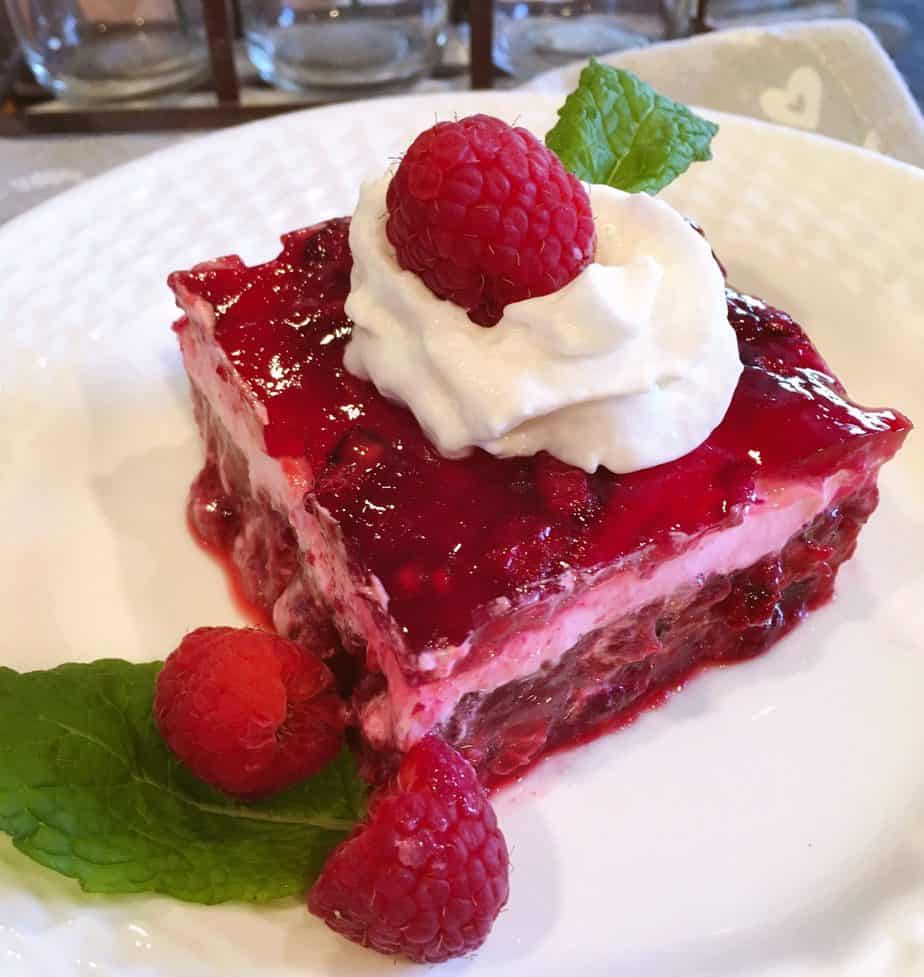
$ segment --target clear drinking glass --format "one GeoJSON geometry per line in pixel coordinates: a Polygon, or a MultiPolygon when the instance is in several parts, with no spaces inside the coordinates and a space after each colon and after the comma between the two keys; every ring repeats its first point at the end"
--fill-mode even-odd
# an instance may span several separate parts
{"type": "Polygon", "coordinates": [[[695,0],[495,0],[495,62],[521,79],[575,60],[685,35],[689,31],[695,0]]]}
{"type": "Polygon", "coordinates": [[[436,62],[447,15],[448,0],[247,0],[240,0],[249,58],[264,80],[283,89],[322,95],[352,94],[363,87],[383,86],[403,82],[428,71],[436,62]]]}
{"type": "Polygon", "coordinates": [[[783,20],[806,19],[825,17],[857,17],[857,0],[711,0],[708,4],[708,21],[718,27],[768,23],[783,20]]]}
{"type": "Polygon", "coordinates": [[[51,91],[75,100],[101,100],[130,98],[189,86],[207,75],[208,57],[200,3],[189,0],[6,0],[11,21],[26,59],[38,82],[51,91]]]}

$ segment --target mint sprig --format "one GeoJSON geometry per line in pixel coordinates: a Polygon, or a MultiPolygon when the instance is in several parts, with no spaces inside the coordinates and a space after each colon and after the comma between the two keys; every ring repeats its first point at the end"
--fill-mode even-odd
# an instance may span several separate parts
{"type": "Polygon", "coordinates": [[[710,143],[719,126],[696,115],[685,106],[661,95],[630,72],[603,65],[591,58],[590,64],[582,71],[577,89],[569,95],[559,113],[559,120],[546,136],[546,143],[560,158],[566,169],[582,180],[611,186],[629,192],[657,193],[681,174],[694,162],[711,159],[710,143]]]}
{"type": "Polygon", "coordinates": [[[0,829],[11,835],[16,848],[41,864],[78,880],[86,891],[110,893],[156,892],[199,903],[216,903],[232,899],[259,902],[305,892],[332,847],[344,838],[363,813],[366,793],[351,754],[346,750],[315,777],[269,800],[251,805],[240,804],[196,780],[175,760],[162,741],[152,717],[153,684],[161,663],[137,664],[104,659],[91,664],[67,664],[51,670],[20,673],[0,667],[0,829]]]}

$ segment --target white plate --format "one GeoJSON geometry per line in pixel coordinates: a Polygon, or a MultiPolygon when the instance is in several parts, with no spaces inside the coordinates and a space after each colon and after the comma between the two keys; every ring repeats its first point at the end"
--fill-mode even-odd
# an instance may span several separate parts
{"type": "MultiPolygon", "coordinates": [[[[664,977],[919,977],[924,971],[924,765],[924,517],[922,441],[915,435],[882,479],[882,504],[840,580],[839,597],[763,659],[706,675],[628,730],[548,763],[498,800],[514,863],[511,902],[481,954],[443,967],[448,974],[664,977]]],[[[271,256],[279,232],[352,209],[359,179],[380,169],[434,118],[485,110],[545,132],[557,102],[538,95],[455,95],[348,105],[284,117],[207,137],[131,164],[51,201],[0,230],[4,309],[0,393],[0,661],[23,669],[112,654],[140,660],[164,656],[192,626],[238,622],[221,574],[187,537],[183,516],[185,489],[200,460],[179,358],[168,326],[174,314],[164,275],[203,258],[238,250],[249,261],[271,256]]],[[[924,418],[924,174],[833,142],[724,116],[713,163],[695,166],[667,195],[704,225],[735,282],[784,306],[802,320],[855,397],[924,418]]],[[[394,974],[396,964],[337,939],[293,901],[262,910],[239,906],[199,908],[160,898],[98,899],[33,864],[0,844],[0,973],[13,977],[294,976],[394,974]]]]}

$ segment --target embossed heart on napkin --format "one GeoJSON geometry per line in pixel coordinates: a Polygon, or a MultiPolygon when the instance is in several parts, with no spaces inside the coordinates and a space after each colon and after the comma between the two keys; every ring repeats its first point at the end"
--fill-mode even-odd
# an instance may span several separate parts
{"type": "Polygon", "coordinates": [[[802,66],[793,70],[784,88],[772,87],[761,93],[759,103],[764,113],[771,121],[806,129],[818,129],[820,118],[823,87],[821,77],[816,69],[806,66],[802,66]]]}

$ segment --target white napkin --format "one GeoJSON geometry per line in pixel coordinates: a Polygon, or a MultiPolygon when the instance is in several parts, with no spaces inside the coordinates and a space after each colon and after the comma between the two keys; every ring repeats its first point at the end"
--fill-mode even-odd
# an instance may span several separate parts
{"type": "MultiPolygon", "coordinates": [[[[664,94],[686,103],[745,115],[828,135],[924,167],[924,117],[886,52],[867,28],[852,20],[825,20],[766,27],[732,29],[605,56],[598,60],[633,71],[664,94]]],[[[553,93],[573,89],[583,62],[538,75],[522,88],[553,93]]]]}

